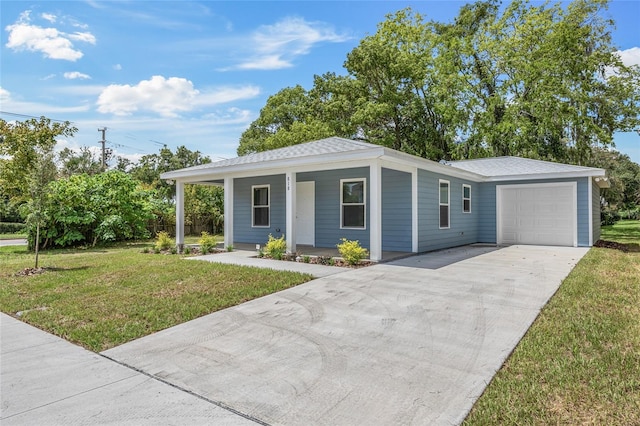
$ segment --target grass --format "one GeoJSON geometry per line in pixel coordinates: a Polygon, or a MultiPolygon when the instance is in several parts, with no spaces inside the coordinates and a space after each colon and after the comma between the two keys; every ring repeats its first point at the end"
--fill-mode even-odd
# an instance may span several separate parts
{"type": "Polygon", "coordinates": [[[20,233],[0,233],[0,240],[15,239],[22,239],[26,238],[26,234],[20,233]]]}
{"type": "MultiPolygon", "coordinates": [[[[477,402],[463,424],[468,425],[500,424],[505,425],[590,424],[624,425],[640,424],[640,254],[637,250],[628,252],[602,248],[592,248],[566,279],[477,402]]],[[[637,247],[640,242],[640,221],[622,221],[615,225],[603,228],[602,239],[620,242],[637,247]]]]}
{"type": "Polygon", "coordinates": [[[33,265],[33,254],[26,251],[25,247],[0,247],[0,305],[3,312],[12,315],[22,311],[21,320],[97,352],[221,309],[294,286],[311,279],[310,275],[188,260],[176,255],[145,254],[140,251],[152,244],[135,244],[110,248],[79,250],[52,250],[40,254],[40,265],[50,268],[44,274],[29,276],[16,276],[16,272],[33,265]]]}

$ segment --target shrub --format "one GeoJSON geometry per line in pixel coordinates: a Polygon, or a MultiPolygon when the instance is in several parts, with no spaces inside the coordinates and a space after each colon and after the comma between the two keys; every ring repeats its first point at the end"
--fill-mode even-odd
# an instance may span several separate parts
{"type": "Polygon", "coordinates": [[[286,243],[284,234],[279,239],[274,238],[270,233],[269,238],[264,248],[265,255],[278,260],[281,260],[283,256],[286,252],[286,243]]]}
{"type": "Polygon", "coordinates": [[[177,249],[174,245],[172,248],[171,246],[170,253],[173,254],[177,254],[177,249]]]}
{"type": "Polygon", "coordinates": [[[351,265],[355,265],[368,256],[368,252],[366,248],[361,247],[358,240],[348,240],[345,238],[341,238],[342,243],[336,245],[340,254],[347,264],[351,265]]]}
{"type": "Polygon", "coordinates": [[[234,250],[234,246],[233,245],[230,245],[226,246],[226,251],[228,252],[232,252],[234,250]]]}
{"type": "Polygon", "coordinates": [[[9,234],[14,233],[23,233],[25,230],[26,225],[24,223],[4,222],[0,222],[0,233],[5,233],[9,234]]]}
{"type": "Polygon", "coordinates": [[[199,240],[199,242],[202,254],[206,254],[212,251],[216,247],[217,243],[216,236],[212,235],[205,231],[203,231],[199,240]]]}
{"type": "Polygon", "coordinates": [[[156,238],[155,248],[159,250],[165,250],[170,248],[174,245],[174,241],[173,240],[166,231],[162,231],[158,233],[157,234],[157,240],[156,238]]]}
{"type": "Polygon", "coordinates": [[[310,263],[310,256],[306,255],[305,255],[302,257],[303,263],[310,263]]]}
{"type": "Polygon", "coordinates": [[[192,254],[191,253],[191,248],[189,246],[185,246],[183,253],[186,255],[192,254]]]}
{"type": "Polygon", "coordinates": [[[612,209],[608,207],[603,207],[601,211],[601,225],[605,226],[608,225],[612,225],[619,221],[620,219],[620,215],[617,210],[612,209]]]}

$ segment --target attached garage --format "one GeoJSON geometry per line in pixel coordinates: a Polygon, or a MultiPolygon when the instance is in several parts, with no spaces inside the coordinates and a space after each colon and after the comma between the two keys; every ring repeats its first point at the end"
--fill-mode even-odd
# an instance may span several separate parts
{"type": "Polygon", "coordinates": [[[575,182],[508,185],[496,185],[497,240],[498,244],[519,244],[569,246],[577,246],[577,186],[575,182]]]}

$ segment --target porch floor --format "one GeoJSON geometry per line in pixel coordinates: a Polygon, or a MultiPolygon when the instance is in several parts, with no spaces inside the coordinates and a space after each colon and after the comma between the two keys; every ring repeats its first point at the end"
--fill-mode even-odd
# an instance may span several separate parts
{"type": "MultiPolygon", "coordinates": [[[[302,255],[317,256],[323,256],[340,257],[340,255],[337,248],[329,248],[315,247],[307,245],[297,245],[297,253],[302,255]]],[[[385,262],[410,256],[414,254],[410,252],[382,251],[382,262],[385,262]]],[[[256,243],[234,243],[234,249],[236,250],[251,251],[256,252],[256,243]]],[[[261,247],[265,247],[262,242],[261,247]]]]}

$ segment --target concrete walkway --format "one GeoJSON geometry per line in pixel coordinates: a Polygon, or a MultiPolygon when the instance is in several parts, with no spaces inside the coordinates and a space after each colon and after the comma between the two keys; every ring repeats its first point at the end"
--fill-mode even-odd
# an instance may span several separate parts
{"type": "Polygon", "coordinates": [[[26,239],[8,239],[6,240],[0,240],[0,247],[5,246],[10,246],[27,245],[27,243],[28,243],[26,239]]]}
{"type": "Polygon", "coordinates": [[[212,424],[221,425],[256,425],[244,417],[219,407],[204,399],[176,388],[42,331],[0,312],[1,355],[0,360],[0,422],[3,426],[16,425],[196,425],[212,424]]]}
{"type": "Polygon", "coordinates": [[[463,247],[331,275],[299,286],[203,317],[106,351],[104,355],[265,423],[285,425],[309,424],[326,425],[459,424],[564,278],[589,249],[583,248],[513,246],[499,249],[488,247],[463,247]]]}

